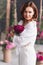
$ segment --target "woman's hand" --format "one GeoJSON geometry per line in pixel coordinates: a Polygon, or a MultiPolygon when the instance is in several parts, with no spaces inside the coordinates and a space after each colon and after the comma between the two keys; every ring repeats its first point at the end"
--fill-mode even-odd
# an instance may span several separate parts
{"type": "Polygon", "coordinates": [[[11,31],[10,34],[11,38],[12,37],[14,36],[14,32],[11,31]]]}

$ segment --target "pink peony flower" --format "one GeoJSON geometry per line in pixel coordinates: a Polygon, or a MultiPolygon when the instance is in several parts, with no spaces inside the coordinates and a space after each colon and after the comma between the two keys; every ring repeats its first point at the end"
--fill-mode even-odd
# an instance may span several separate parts
{"type": "Polygon", "coordinates": [[[10,42],[7,40],[4,41],[5,44],[9,44],[10,42]]]}
{"type": "Polygon", "coordinates": [[[22,25],[16,25],[15,24],[14,29],[16,33],[20,33],[24,30],[24,26],[22,25]]]}
{"type": "Polygon", "coordinates": [[[11,49],[15,47],[16,47],[14,43],[9,43],[11,44],[6,45],[6,49],[11,49]]]}
{"type": "Polygon", "coordinates": [[[0,45],[4,44],[4,42],[2,41],[0,41],[0,45]]]}
{"type": "Polygon", "coordinates": [[[40,61],[42,61],[43,60],[43,56],[40,55],[38,59],[40,61]]]}
{"type": "Polygon", "coordinates": [[[43,52],[38,52],[37,55],[37,59],[38,61],[42,61],[43,59],[43,52]]]}
{"type": "Polygon", "coordinates": [[[7,38],[8,37],[12,36],[9,34],[11,33],[7,34],[7,38]]]}

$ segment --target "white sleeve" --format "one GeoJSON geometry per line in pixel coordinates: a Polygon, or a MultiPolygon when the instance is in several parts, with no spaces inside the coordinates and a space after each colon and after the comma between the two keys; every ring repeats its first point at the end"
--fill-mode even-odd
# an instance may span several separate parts
{"type": "Polygon", "coordinates": [[[19,38],[20,40],[19,36],[15,35],[14,34],[13,40],[13,44],[14,42],[15,46],[19,46],[19,38]]]}

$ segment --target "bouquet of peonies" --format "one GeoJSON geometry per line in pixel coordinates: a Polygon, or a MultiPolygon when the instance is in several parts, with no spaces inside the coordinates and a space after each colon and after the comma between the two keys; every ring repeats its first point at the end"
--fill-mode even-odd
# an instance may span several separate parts
{"type": "Polygon", "coordinates": [[[14,30],[16,34],[20,34],[22,31],[23,33],[24,27],[23,25],[15,25],[14,28],[14,30]]]}
{"type": "Polygon", "coordinates": [[[15,44],[7,40],[3,41],[0,41],[0,46],[1,46],[6,49],[11,49],[15,47],[15,44]]]}
{"type": "Polygon", "coordinates": [[[6,62],[10,62],[11,60],[11,50],[9,50],[13,48],[17,46],[12,42],[13,38],[13,37],[15,34],[15,32],[18,36],[24,29],[24,26],[20,25],[16,25],[14,26],[12,28],[12,26],[8,28],[8,34],[6,36],[6,40],[2,41],[0,41],[0,46],[4,47],[3,48],[3,60],[6,62]]]}
{"type": "Polygon", "coordinates": [[[14,34],[14,30],[12,26],[11,25],[8,29],[8,34],[6,35],[6,39],[11,42],[12,42],[14,34]]]}
{"type": "Polygon", "coordinates": [[[0,46],[2,46],[3,56],[3,61],[6,62],[11,62],[11,49],[15,47],[15,44],[7,40],[3,41],[0,41],[0,46]]]}
{"type": "Polygon", "coordinates": [[[14,25],[12,28],[12,26],[8,28],[8,33],[6,37],[6,40],[4,41],[0,41],[0,46],[2,46],[2,47],[7,49],[11,49],[17,46],[12,42],[14,34],[16,33],[18,35],[24,30],[24,26],[22,25],[14,25]]]}
{"type": "Polygon", "coordinates": [[[12,38],[14,35],[15,34],[19,35],[22,31],[23,33],[24,27],[23,25],[15,25],[12,27],[13,26],[9,27],[7,37],[7,40],[8,38],[11,42],[12,40],[12,38]]]}

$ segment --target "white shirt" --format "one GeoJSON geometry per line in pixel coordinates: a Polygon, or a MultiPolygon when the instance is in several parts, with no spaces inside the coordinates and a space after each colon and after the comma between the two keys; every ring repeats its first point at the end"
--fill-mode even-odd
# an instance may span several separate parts
{"type": "MultiPolygon", "coordinates": [[[[18,46],[23,46],[29,43],[29,45],[33,45],[33,47],[36,40],[37,32],[37,30],[36,21],[31,20],[33,21],[29,22],[26,26],[25,24],[25,28],[23,32],[19,34],[21,35],[20,36],[14,35],[13,42],[18,46]]],[[[23,21],[22,20],[17,24],[22,25],[23,23],[23,21]]]]}

